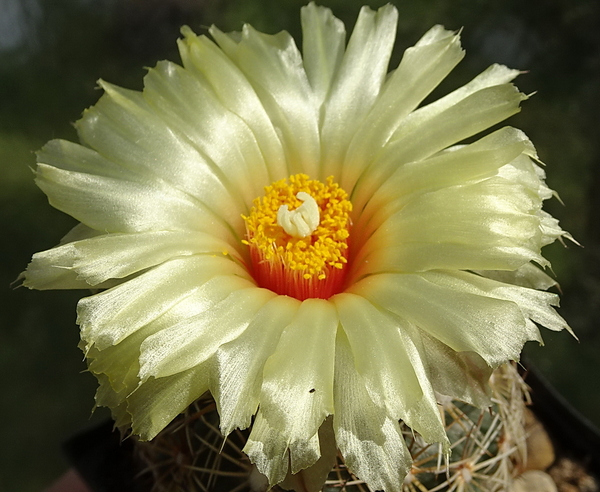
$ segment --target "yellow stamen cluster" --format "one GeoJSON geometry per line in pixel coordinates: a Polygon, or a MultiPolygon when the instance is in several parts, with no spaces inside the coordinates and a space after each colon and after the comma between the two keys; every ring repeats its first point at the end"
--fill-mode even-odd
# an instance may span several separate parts
{"type": "Polygon", "coordinates": [[[283,179],[265,187],[265,195],[254,200],[249,217],[243,217],[246,222],[247,240],[242,241],[249,246],[254,253],[258,253],[261,262],[274,263],[281,263],[285,270],[301,274],[305,280],[314,279],[322,280],[326,278],[330,269],[342,269],[347,261],[347,255],[350,220],[349,216],[352,206],[347,194],[338,184],[333,182],[333,177],[327,178],[326,183],[310,179],[306,174],[296,174],[287,179],[283,179]],[[277,213],[282,205],[287,205],[291,211],[301,206],[303,202],[296,196],[299,192],[308,193],[318,204],[320,215],[320,222],[314,231],[306,237],[295,237],[285,232],[282,226],[277,223],[277,213]]]}

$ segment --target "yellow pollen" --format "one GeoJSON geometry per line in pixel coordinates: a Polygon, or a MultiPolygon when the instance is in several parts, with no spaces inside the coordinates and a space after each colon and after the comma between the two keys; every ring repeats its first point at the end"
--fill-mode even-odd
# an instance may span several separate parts
{"type": "MultiPolygon", "coordinates": [[[[306,174],[298,174],[273,183],[265,188],[265,195],[254,200],[249,216],[243,216],[246,223],[247,238],[242,242],[250,247],[257,282],[262,286],[277,291],[272,285],[283,282],[314,281],[324,281],[334,273],[339,273],[347,263],[351,205],[346,192],[330,176],[325,183],[315,180],[310,180],[306,174]]],[[[309,290],[314,290],[316,286],[310,286],[309,290]]]]}

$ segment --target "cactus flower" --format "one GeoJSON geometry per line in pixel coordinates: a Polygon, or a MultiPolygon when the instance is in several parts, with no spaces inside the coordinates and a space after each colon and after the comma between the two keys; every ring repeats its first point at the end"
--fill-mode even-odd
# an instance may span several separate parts
{"type": "Polygon", "coordinates": [[[312,3],[302,9],[302,52],[287,32],[265,35],[246,25],[241,32],[227,34],[212,26],[209,39],[183,27],[179,47],[183,65],[163,61],[147,72],[141,93],[100,82],[105,94],[76,124],[81,144],[54,139],[39,151],[36,181],[53,206],[81,222],[55,248],[35,254],[22,278],[25,286],[38,289],[93,289],[94,294],[80,300],[77,308],[82,350],[99,383],[96,404],[109,407],[118,426],[150,440],[207,390],[215,397],[223,434],[253,426],[244,451],[273,485],[314,464],[325,451],[318,431],[327,424],[349,468],[374,490],[399,491],[412,462],[398,424],[401,419],[428,442],[448,443],[437,401],[447,396],[481,406],[488,405],[487,381],[492,370],[507,361],[518,359],[525,341],[541,341],[538,325],[557,331],[569,327],[555,311],[557,295],[545,291],[555,282],[543,272],[542,247],[567,235],[541,206],[551,195],[533,145],[521,131],[508,127],[481,134],[517,112],[525,96],[510,83],[520,72],[496,64],[456,91],[426,105],[422,102],[463,58],[459,35],[436,25],[408,50],[391,72],[389,62],[396,35],[397,10],[389,4],[376,11],[363,7],[347,43],[344,25],[328,10],[312,3]]]}

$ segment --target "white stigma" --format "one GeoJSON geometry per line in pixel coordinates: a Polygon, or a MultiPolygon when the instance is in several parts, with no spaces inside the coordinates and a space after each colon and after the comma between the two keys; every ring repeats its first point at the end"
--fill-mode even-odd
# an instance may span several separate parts
{"type": "Polygon", "coordinates": [[[318,205],[312,196],[305,192],[298,192],[295,197],[304,202],[296,209],[290,212],[287,205],[281,205],[277,213],[277,224],[283,228],[286,233],[294,237],[302,238],[311,235],[317,228],[320,222],[320,217],[318,205]]]}

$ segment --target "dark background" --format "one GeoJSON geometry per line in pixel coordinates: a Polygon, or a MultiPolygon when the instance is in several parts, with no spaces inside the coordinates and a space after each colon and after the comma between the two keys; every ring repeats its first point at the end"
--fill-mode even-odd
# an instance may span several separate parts
{"type": "MultiPolygon", "coordinates": [[[[9,287],[35,252],[54,246],[75,221],[51,208],[33,182],[34,152],[51,138],[77,139],[72,124],[100,95],[95,83],[99,77],[128,88],[141,89],[145,68],[164,58],[179,62],[175,41],[183,23],[202,34],[213,22],[225,31],[238,30],[245,21],[270,34],[286,28],[300,41],[299,9],[305,2],[291,0],[0,0],[0,249],[0,427],[0,491],[39,491],[68,467],[60,452],[60,443],[72,433],[108,416],[102,409],[90,420],[96,381],[85,370],[75,323],[75,303],[85,292],[37,292],[9,287]]],[[[528,134],[547,166],[549,186],[558,191],[566,206],[554,200],[546,207],[585,247],[552,245],[545,252],[562,287],[562,313],[580,338],[580,344],[565,333],[544,332],[546,347],[527,346],[526,353],[572,404],[596,424],[600,426],[600,363],[600,337],[597,325],[600,318],[600,64],[600,4],[595,0],[509,0],[504,2],[476,0],[393,0],[400,12],[396,60],[433,24],[440,23],[451,29],[461,29],[466,58],[440,89],[442,93],[463,84],[495,61],[529,72],[516,79],[523,93],[538,93],[523,104],[523,112],[508,121],[528,134]]],[[[361,4],[380,7],[384,1],[325,0],[320,3],[332,8],[350,32],[361,4]]]]}

